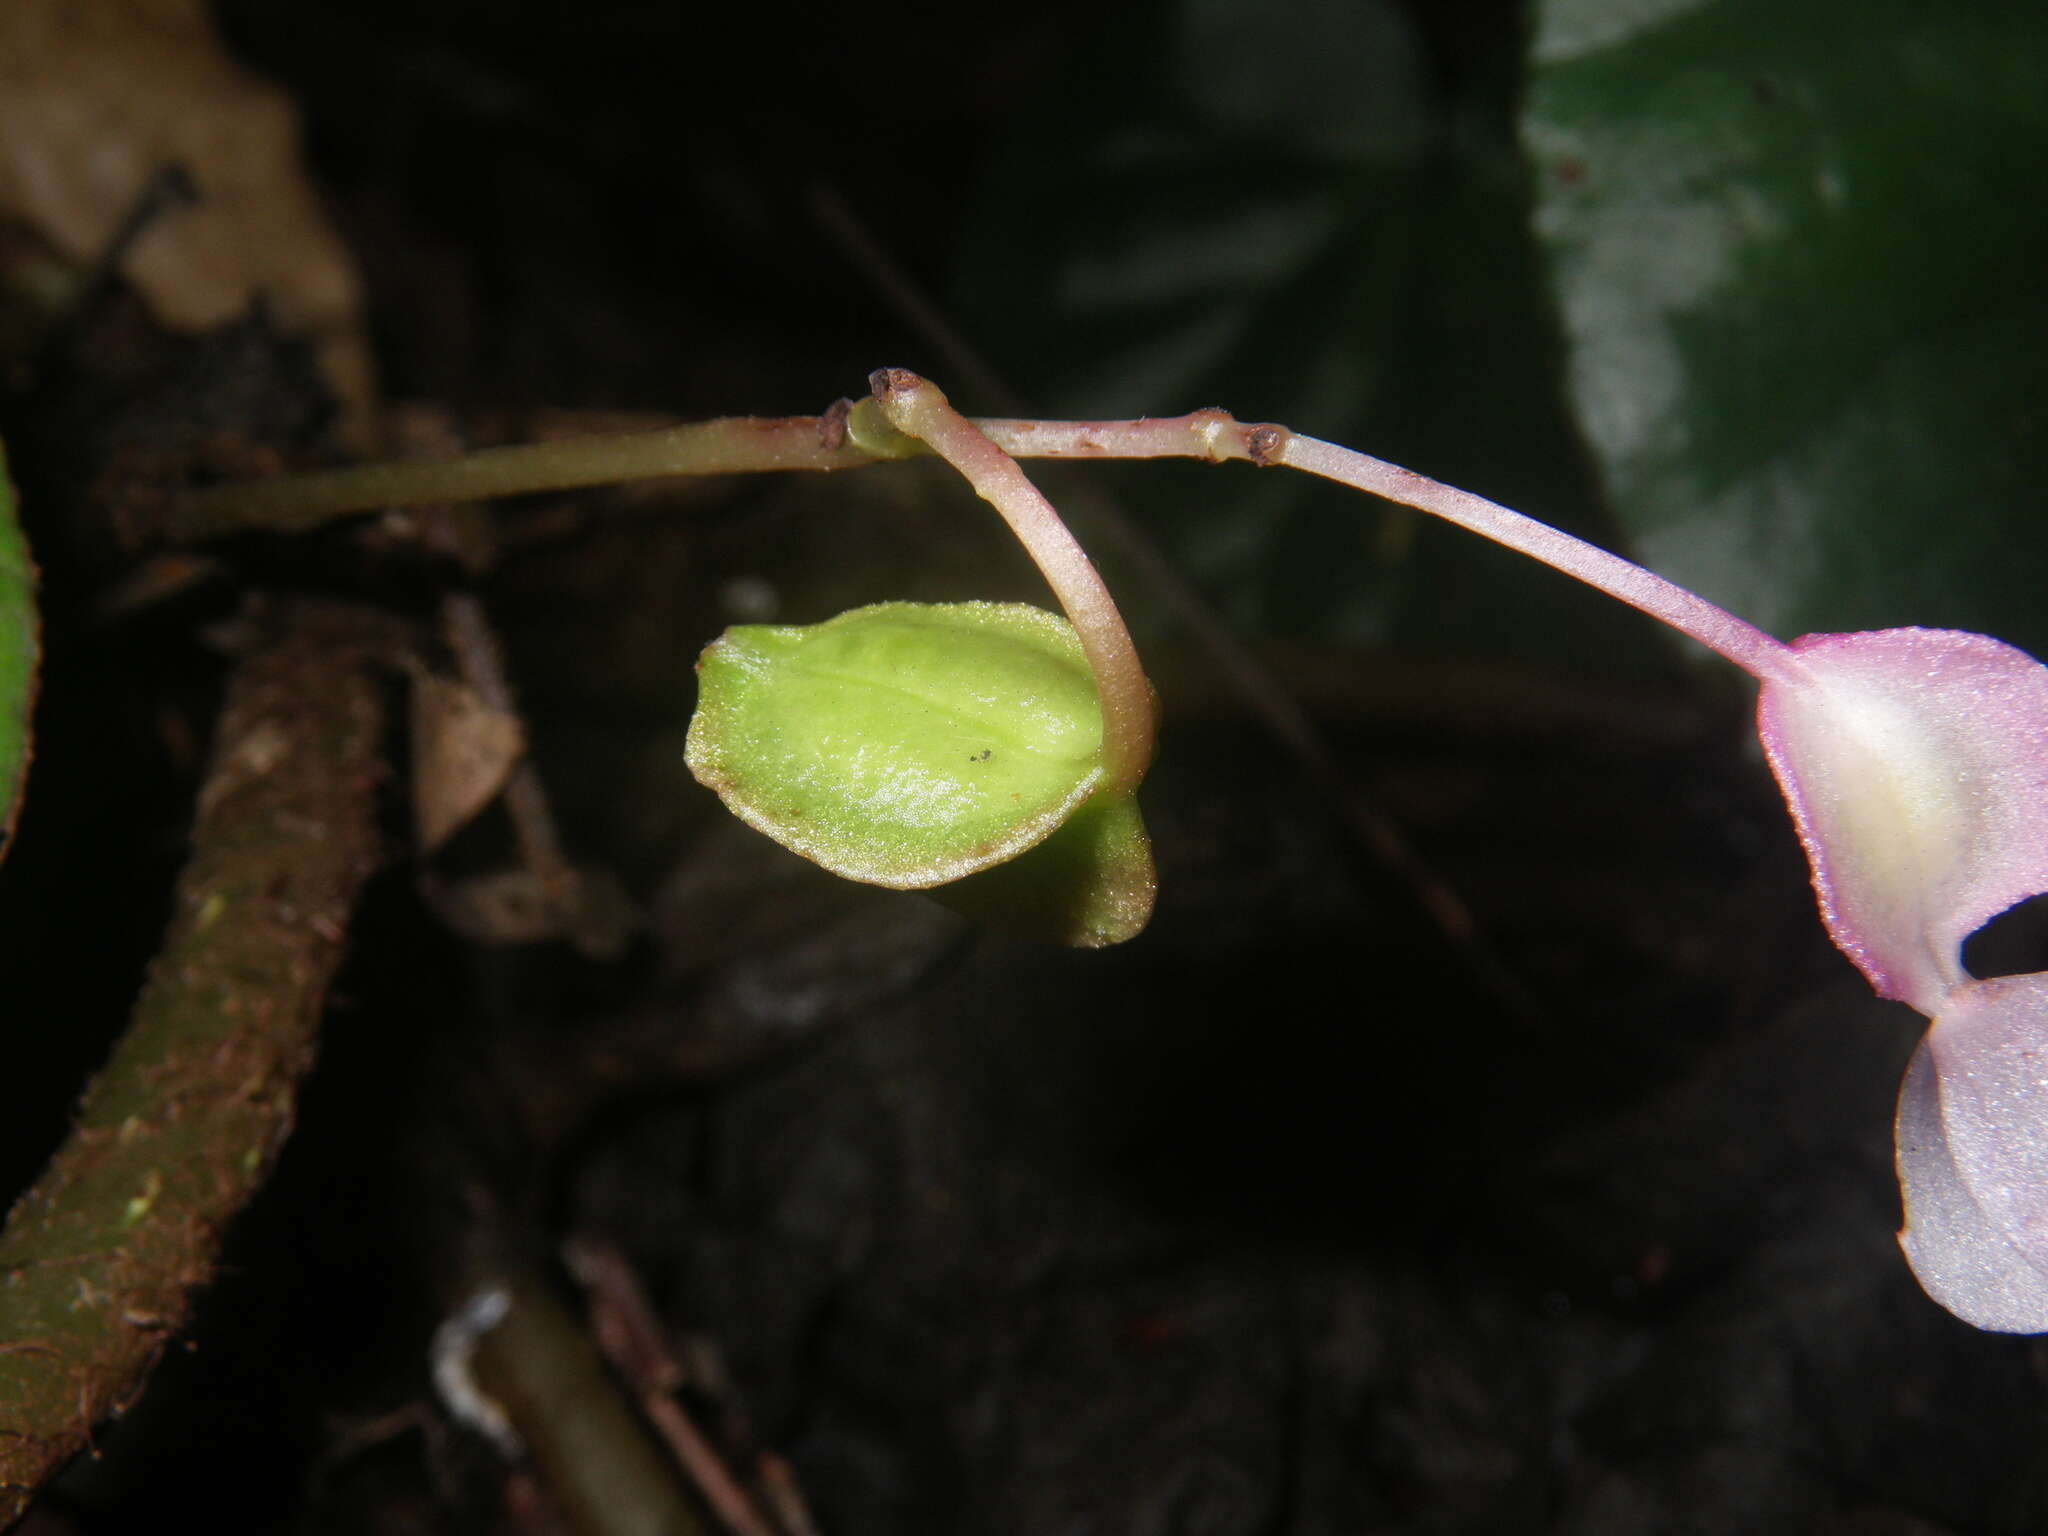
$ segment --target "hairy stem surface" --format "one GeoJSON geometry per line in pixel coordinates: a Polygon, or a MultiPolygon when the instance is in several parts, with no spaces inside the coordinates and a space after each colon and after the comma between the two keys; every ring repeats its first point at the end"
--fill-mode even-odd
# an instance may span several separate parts
{"type": "Polygon", "coordinates": [[[7,1218],[0,1254],[0,1528],[19,1517],[38,1488],[88,1442],[92,1427],[138,1397],[154,1359],[187,1321],[192,1294],[213,1277],[224,1227],[262,1183],[293,1121],[297,1087],[313,1061],[317,1023],[354,903],[379,847],[373,801],[381,773],[382,691],[367,648],[321,624],[295,624],[238,669],[224,712],[171,927],[123,1037],[85,1094],[71,1135],[7,1218]]]}

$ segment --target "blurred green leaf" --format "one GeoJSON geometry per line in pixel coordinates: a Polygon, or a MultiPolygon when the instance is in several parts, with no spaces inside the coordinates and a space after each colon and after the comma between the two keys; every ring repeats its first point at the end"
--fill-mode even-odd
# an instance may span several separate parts
{"type": "Polygon", "coordinates": [[[38,630],[34,598],[34,570],[18,519],[15,493],[8,477],[4,447],[0,447],[0,854],[4,852],[17,816],[29,756],[30,720],[38,663],[38,630]]]}
{"type": "Polygon", "coordinates": [[[1816,0],[1792,9],[1770,0],[1541,0],[1524,129],[1537,177],[1537,214],[1569,347],[1569,385],[1613,507],[1646,564],[1780,634],[1918,624],[1986,630],[2037,650],[2048,647],[2048,540],[2041,536],[2048,449],[2048,195],[2048,10],[2008,0],[1816,0]]]}

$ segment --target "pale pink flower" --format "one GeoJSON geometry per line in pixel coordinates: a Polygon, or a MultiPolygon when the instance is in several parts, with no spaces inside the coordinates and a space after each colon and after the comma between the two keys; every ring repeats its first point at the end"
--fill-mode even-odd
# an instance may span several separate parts
{"type": "Polygon", "coordinates": [[[1907,1214],[1900,1241],[1920,1282],[1935,1300],[1978,1328],[2048,1333],[2048,973],[1977,980],[1963,968],[1963,941],[2001,911],[2048,890],[2048,667],[2016,648],[1979,634],[1915,628],[1807,636],[1787,646],[1662,577],[1496,504],[1335,445],[1291,435],[1274,447],[1273,459],[1439,515],[1563,570],[1671,625],[1759,678],[1759,735],[1809,856],[1823,917],[1831,936],[1884,997],[1903,1000],[1933,1020],[1906,1073],[1896,1122],[1897,1162],[1907,1214]]]}

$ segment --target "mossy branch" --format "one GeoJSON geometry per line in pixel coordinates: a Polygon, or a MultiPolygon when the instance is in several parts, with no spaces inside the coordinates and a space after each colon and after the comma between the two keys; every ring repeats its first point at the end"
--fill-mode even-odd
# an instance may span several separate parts
{"type": "Polygon", "coordinates": [[[200,802],[192,856],[177,885],[173,920],[123,1038],[84,1096],[73,1131],[0,1231],[0,1527],[18,1519],[38,1488],[89,1442],[91,1428],[136,1399],[159,1352],[187,1321],[192,1294],[213,1276],[224,1227],[261,1185],[293,1122],[296,1093],[315,1056],[316,1027],[354,905],[379,845],[372,806],[380,774],[383,710],[372,637],[326,610],[295,609],[234,675],[200,802]]]}

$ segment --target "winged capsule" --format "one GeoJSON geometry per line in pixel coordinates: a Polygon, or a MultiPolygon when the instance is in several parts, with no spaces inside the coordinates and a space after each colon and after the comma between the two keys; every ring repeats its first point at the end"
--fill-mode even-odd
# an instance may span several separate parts
{"type": "Polygon", "coordinates": [[[1022,604],[973,602],[941,605],[886,603],[851,611],[815,626],[736,626],[706,649],[698,665],[699,703],[686,740],[687,765],[742,821],[846,879],[901,889],[930,889],[962,882],[949,898],[987,923],[1031,936],[1090,946],[1119,942],[1144,927],[1156,885],[1149,844],[1132,794],[1105,782],[1101,712],[1090,671],[1071,626],[1056,615],[1022,604]]]}

